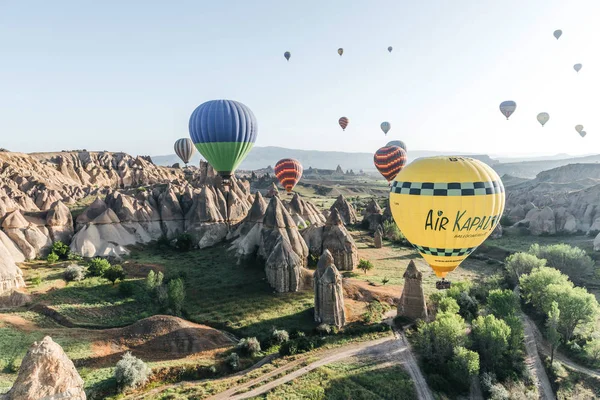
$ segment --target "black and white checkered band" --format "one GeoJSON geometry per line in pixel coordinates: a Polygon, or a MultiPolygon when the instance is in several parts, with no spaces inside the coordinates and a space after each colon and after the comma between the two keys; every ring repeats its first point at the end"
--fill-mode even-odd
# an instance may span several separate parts
{"type": "Polygon", "coordinates": [[[402,194],[428,196],[463,196],[486,195],[500,193],[504,192],[503,184],[499,181],[469,182],[434,183],[430,182],[402,182],[394,181],[390,188],[390,192],[398,194],[402,194]]]}
{"type": "Polygon", "coordinates": [[[477,247],[467,248],[451,249],[435,248],[423,246],[416,245],[412,244],[414,248],[421,253],[436,256],[444,256],[448,257],[455,256],[465,256],[471,254],[477,247]]]}

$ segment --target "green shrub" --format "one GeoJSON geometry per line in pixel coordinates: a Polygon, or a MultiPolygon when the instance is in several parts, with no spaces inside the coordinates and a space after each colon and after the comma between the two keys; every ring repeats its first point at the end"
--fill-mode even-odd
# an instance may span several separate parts
{"type": "Polygon", "coordinates": [[[390,280],[386,277],[385,276],[382,280],[382,285],[384,285],[385,286],[390,280]]]}
{"type": "Polygon", "coordinates": [[[80,281],[84,279],[85,277],[84,268],[80,266],[76,265],[71,265],[67,267],[63,273],[63,278],[67,283],[73,281],[80,281]]]}
{"type": "Polygon", "coordinates": [[[66,260],[69,256],[70,250],[69,246],[65,244],[61,241],[57,241],[52,244],[51,252],[55,254],[62,260],[66,260]]]}
{"type": "Polygon", "coordinates": [[[385,313],[389,308],[388,305],[377,300],[372,300],[367,306],[366,312],[363,316],[364,321],[367,323],[377,323],[382,320],[385,313]]]}
{"type": "Polygon", "coordinates": [[[508,273],[510,279],[513,284],[518,284],[521,276],[530,273],[533,269],[547,266],[546,265],[546,259],[540,259],[532,254],[520,252],[511,255],[505,259],[505,267],[508,273]]]}
{"type": "Polygon", "coordinates": [[[103,272],[102,276],[103,278],[108,280],[109,281],[114,285],[118,280],[124,280],[126,275],[121,265],[112,265],[107,269],[103,272]]]}
{"type": "Polygon", "coordinates": [[[145,384],[152,373],[151,369],[141,360],[132,355],[129,351],[123,355],[121,360],[117,362],[114,373],[114,377],[120,389],[123,390],[129,388],[135,388],[143,386],[145,384]]]}
{"type": "Polygon", "coordinates": [[[67,255],[67,260],[77,262],[82,263],[84,260],[82,256],[78,254],[73,252],[69,252],[68,257],[67,255]]]}
{"type": "Polygon", "coordinates": [[[123,281],[125,282],[121,282],[118,288],[120,295],[124,297],[129,297],[133,295],[135,291],[135,285],[133,282],[129,281],[123,281]]]}
{"type": "Polygon", "coordinates": [[[317,333],[321,334],[322,335],[329,335],[331,332],[331,327],[327,324],[323,323],[319,325],[316,328],[317,333]]]}
{"type": "Polygon", "coordinates": [[[437,308],[438,312],[447,312],[452,314],[456,314],[459,312],[460,308],[457,302],[454,298],[448,297],[444,297],[442,298],[441,298],[437,305],[437,308]]]}
{"type": "Polygon", "coordinates": [[[184,283],[181,278],[177,278],[169,281],[167,290],[168,296],[168,303],[170,308],[175,315],[181,315],[182,310],[185,298],[185,292],[184,283]]]}
{"type": "Polygon", "coordinates": [[[479,364],[479,354],[460,346],[455,348],[454,349],[454,354],[449,363],[449,371],[454,385],[460,392],[468,392],[470,385],[470,378],[479,374],[480,365],[479,364]]]}
{"type": "Polygon", "coordinates": [[[59,261],[59,256],[54,253],[50,253],[47,257],[46,259],[47,263],[51,265],[54,264],[59,261]]]}
{"type": "Polygon", "coordinates": [[[358,267],[358,269],[362,269],[365,274],[368,273],[366,272],[374,268],[374,265],[368,260],[361,259],[359,262],[358,267]]]}
{"type": "Polygon", "coordinates": [[[230,370],[235,371],[239,369],[240,365],[240,359],[238,354],[236,353],[231,353],[225,360],[226,365],[227,365],[230,370]]]}
{"type": "Polygon", "coordinates": [[[238,349],[244,354],[250,356],[254,356],[261,351],[260,343],[256,337],[251,337],[249,338],[244,338],[239,341],[236,347],[238,349]]]}
{"type": "Polygon", "coordinates": [[[41,284],[42,283],[42,279],[41,276],[36,276],[31,279],[31,285],[33,286],[37,286],[41,284]]]}
{"type": "Polygon", "coordinates": [[[194,246],[194,240],[192,236],[188,233],[182,233],[177,236],[177,237],[175,241],[175,248],[178,250],[183,252],[191,250],[194,246]]]}
{"type": "Polygon", "coordinates": [[[288,356],[298,354],[298,345],[296,340],[289,340],[281,345],[279,352],[280,356],[288,356]]]}
{"type": "Polygon", "coordinates": [[[546,246],[539,246],[539,244],[534,244],[529,248],[529,253],[541,259],[545,259],[550,267],[554,267],[570,277],[574,282],[579,283],[584,282],[586,278],[591,277],[594,273],[594,261],[587,254],[584,250],[577,247],[573,247],[567,244],[560,243],[546,246]]]}
{"type": "Polygon", "coordinates": [[[281,344],[287,342],[289,339],[289,335],[287,331],[283,330],[279,330],[275,329],[272,333],[272,339],[273,343],[277,344],[281,344]]]}
{"type": "Polygon", "coordinates": [[[105,271],[109,269],[111,265],[107,260],[100,258],[94,258],[89,261],[88,266],[87,272],[88,276],[97,277],[102,277],[105,271]]]}
{"type": "Polygon", "coordinates": [[[383,222],[383,237],[388,240],[395,243],[401,243],[405,241],[405,238],[393,220],[388,220],[383,222]]]}

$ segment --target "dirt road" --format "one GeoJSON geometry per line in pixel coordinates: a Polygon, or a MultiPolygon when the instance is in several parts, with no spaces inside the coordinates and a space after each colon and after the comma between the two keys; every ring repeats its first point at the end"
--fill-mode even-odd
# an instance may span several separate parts
{"type": "Polygon", "coordinates": [[[524,338],[527,355],[525,361],[528,367],[532,372],[532,376],[536,382],[536,384],[541,399],[550,400],[556,400],[549,380],[539,355],[532,321],[521,312],[521,318],[524,328],[524,338]]]}

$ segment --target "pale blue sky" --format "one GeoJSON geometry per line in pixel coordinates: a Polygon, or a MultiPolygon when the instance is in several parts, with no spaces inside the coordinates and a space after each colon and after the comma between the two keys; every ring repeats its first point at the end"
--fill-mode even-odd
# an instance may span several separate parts
{"type": "Polygon", "coordinates": [[[374,151],[391,139],[405,139],[410,149],[501,154],[591,153],[600,150],[600,24],[600,2],[594,0],[424,1],[153,1],[0,1],[0,147],[26,152],[82,148],[157,155],[171,153],[173,140],[188,135],[187,124],[192,110],[203,101],[221,98],[240,100],[254,111],[259,124],[257,145],[325,150],[374,151]],[[509,122],[497,110],[502,100],[515,100],[519,106],[509,122]],[[550,121],[543,129],[536,121],[537,112],[550,112],[550,121]],[[387,119],[393,126],[386,139],[378,124],[387,119]],[[343,133],[336,121],[345,114],[351,123],[343,133]],[[573,127],[580,122],[589,134],[581,140],[573,127]],[[565,32],[558,42],[551,34],[557,28],[565,32]],[[584,65],[579,75],[571,68],[578,61],[584,65]],[[288,49],[293,57],[287,63],[282,54],[288,49]],[[346,49],[342,59],[337,55],[337,47],[346,49]]]}

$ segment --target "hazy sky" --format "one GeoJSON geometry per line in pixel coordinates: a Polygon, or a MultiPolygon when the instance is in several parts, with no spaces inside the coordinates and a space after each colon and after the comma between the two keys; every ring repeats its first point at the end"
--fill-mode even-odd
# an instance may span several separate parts
{"type": "Polygon", "coordinates": [[[81,148],[156,155],[172,153],[173,140],[188,135],[188,118],[195,107],[204,101],[221,98],[239,100],[254,110],[259,126],[257,145],[325,150],[374,151],[391,139],[403,139],[410,149],[500,154],[565,153],[576,154],[600,152],[600,1],[555,0],[449,1],[246,1],[0,1],[0,147],[26,152],[81,148]],[[516,100],[518,109],[508,122],[497,109],[502,100],[516,100]],[[543,129],[535,119],[538,112],[550,112],[550,120],[543,129]],[[380,130],[379,124],[386,119],[393,125],[387,139],[380,130]],[[343,133],[337,122],[342,115],[351,119],[348,129],[343,133]],[[582,123],[588,135],[582,140],[573,127],[582,123]],[[555,28],[564,30],[558,42],[552,35],[555,28]],[[282,56],[287,49],[293,54],[289,63],[282,56]],[[579,74],[572,69],[574,63],[584,64],[579,74]],[[344,57],[338,57],[337,47],[344,47],[344,57]]]}

